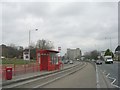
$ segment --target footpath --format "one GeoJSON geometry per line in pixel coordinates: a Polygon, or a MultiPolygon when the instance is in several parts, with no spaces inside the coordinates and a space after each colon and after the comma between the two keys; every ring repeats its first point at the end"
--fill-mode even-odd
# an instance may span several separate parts
{"type": "MultiPolygon", "coordinates": [[[[36,72],[25,74],[14,76],[13,76],[11,80],[6,80],[2,81],[1,79],[2,83],[1,81],[0,86],[3,86],[8,85],[14,83],[23,81],[35,78],[40,77],[46,75],[53,74],[51,73],[59,72],[59,70],[56,70],[52,71],[42,71],[36,72]]],[[[60,70],[64,70],[75,66],[81,63],[75,63],[77,64],[67,65],[60,69],[60,70]]]]}

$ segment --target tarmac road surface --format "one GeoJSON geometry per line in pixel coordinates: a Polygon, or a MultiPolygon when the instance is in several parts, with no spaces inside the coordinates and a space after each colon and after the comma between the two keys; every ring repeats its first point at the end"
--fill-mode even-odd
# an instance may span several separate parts
{"type": "Polygon", "coordinates": [[[109,80],[113,87],[119,87],[120,89],[120,80],[119,75],[120,77],[120,70],[119,72],[120,68],[120,62],[113,61],[115,62],[112,64],[105,64],[104,61],[102,65],[97,65],[97,66],[101,71],[102,72],[104,73],[109,80]]]}

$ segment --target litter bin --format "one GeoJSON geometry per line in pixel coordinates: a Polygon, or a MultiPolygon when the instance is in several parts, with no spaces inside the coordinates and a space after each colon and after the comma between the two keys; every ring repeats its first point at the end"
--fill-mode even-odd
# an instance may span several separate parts
{"type": "Polygon", "coordinates": [[[11,80],[12,78],[12,67],[6,67],[6,80],[11,80]]]}

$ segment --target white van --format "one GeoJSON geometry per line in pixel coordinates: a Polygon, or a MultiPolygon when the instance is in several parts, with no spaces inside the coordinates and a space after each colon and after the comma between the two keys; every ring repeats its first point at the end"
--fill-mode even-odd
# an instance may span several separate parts
{"type": "Polygon", "coordinates": [[[111,63],[109,64],[113,63],[113,61],[112,56],[105,56],[105,63],[111,63]]]}

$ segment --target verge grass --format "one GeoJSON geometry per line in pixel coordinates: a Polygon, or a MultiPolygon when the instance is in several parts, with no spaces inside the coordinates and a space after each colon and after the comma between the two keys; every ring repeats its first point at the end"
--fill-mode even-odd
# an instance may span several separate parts
{"type": "Polygon", "coordinates": [[[9,58],[5,58],[7,59],[2,59],[2,64],[17,64],[21,65],[22,64],[26,64],[35,63],[36,61],[37,60],[33,60],[27,61],[28,60],[19,59],[11,58],[13,59],[9,58]]]}

